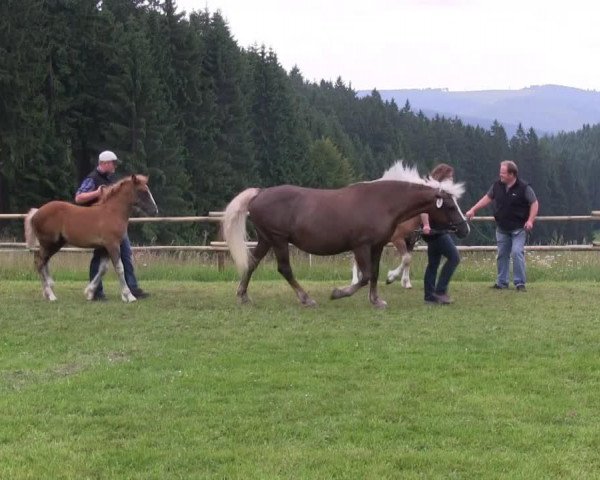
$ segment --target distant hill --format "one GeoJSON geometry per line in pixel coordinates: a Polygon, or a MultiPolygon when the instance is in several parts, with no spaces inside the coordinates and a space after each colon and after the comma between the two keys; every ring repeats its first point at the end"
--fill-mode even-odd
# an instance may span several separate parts
{"type": "MultiPolygon", "coordinates": [[[[496,119],[503,125],[511,137],[520,122],[526,130],[533,127],[539,135],[579,130],[584,124],[600,124],[600,92],[555,85],[544,85],[515,90],[498,90],[453,92],[445,89],[425,89],[383,90],[379,91],[382,99],[390,101],[394,99],[401,109],[408,100],[414,113],[422,110],[429,118],[437,114],[451,118],[458,117],[465,123],[488,128],[496,119]]],[[[369,95],[371,91],[358,91],[359,96],[369,95]]]]}

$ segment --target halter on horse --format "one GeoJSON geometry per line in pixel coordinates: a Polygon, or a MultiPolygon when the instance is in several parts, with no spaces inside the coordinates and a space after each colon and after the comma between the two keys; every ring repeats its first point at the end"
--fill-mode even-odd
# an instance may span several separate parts
{"type": "Polygon", "coordinates": [[[99,203],[86,207],[79,206],[63,201],[52,201],[37,209],[30,209],[25,220],[25,235],[28,248],[35,248],[36,239],[40,246],[34,255],[34,263],[41,278],[44,297],[51,301],[55,301],[56,297],[52,289],[54,282],[49,274],[48,261],[66,244],[87,248],[104,248],[108,255],[102,260],[98,274],[88,285],[85,290],[86,299],[91,300],[100,281],[108,269],[108,260],[110,256],[120,282],[121,297],[124,302],[132,302],[136,300],[125,282],[123,266],[120,257],[120,244],[127,230],[127,224],[135,206],[149,214],[155,215],[158,210],[147,184],[148,177],[140,175],[132,175],[105,189],[99,203]]]}
{"type": "Polygon", "coordinates": [[[247,288],[254,270],[270,249],[274,250],[278,265],[278,270],[294,290],[303,305],[311,306],[316,304],[295,280],[289,261],[289,243],[308,253],[320,255],[332,255],[351,250],[363,275],[359,283],[334,290],[331,295],[332,300],[348,296],[370,282],[369,299],[376,307],[385,307],[386,303],[377,294],[377,283],[381,253],[398,223],[425,211],[437,224],[454,225],[459,236],[464,237],[469,233],[469,227],[456,201],[464,191],[463,186],[448,180],[441,182],[430,179],[422,180],[415,169],[409,176],[403,165],[394,165],[380,180],[358,183],[336,190],[324,190],[285,185],[262,189],[250,188],[237,195],[226,208],[223,220],[223,233],[234,261],[242,277],[236,294],[243,303],[248,301],[247,288]],[[247,211],[258,235],[258,242],[250,256],[245,244],[247,211]],[[398,180],[402,172],[403,181],[398,180]]]}

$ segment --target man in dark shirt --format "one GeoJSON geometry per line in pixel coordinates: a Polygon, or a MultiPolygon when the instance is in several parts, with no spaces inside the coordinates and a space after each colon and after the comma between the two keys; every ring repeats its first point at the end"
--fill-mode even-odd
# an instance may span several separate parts
{"type": "Polygon", "coordinates": [[[510,259],[511,255],[513,259],[513,280],[517,291],[525,291],[526,278],[524,248],[526,239],[526,233],[532,230],[539,208],[539,203],[531,186],[518,178],[518,168],[513,161],[507,160],[500,163],[500,179],[493,184],[489,190],[465,215],[469,220],[474,217],[476,211],[487,206],[492,203],[497,226],[496,235],[498,251],[497,258],[497,279],[492,288],[500,289],[509,288],[510,259]]]}
{"type": "MultiPolygon", "coordinates": [[[[92,205],[100,199],[104,187],[116,182],[115,176],[116,166],[118,160],[116,155],[111,151],[104,151],[100,153],[98,160],[98,165],[82,182],[75,196],[75,203],[87,206],[92,205]]],[[[131,247],[128,235],[125,235],[120,245],[120,250],[121,260],[123,264],[125,280],[133,295],[138,299],[148,298],[149,293],[145,292],[139,287],[134,271],[131,247]]],[[[89,273],[91,282],[98,272],[101,260],[106,254],[105,249],[96,249],[91,260],[89,273]]],[[[102,282],[100,282],[95,292],[93,300],[100,301],[106,300],[103,290],[102,282]]]]}

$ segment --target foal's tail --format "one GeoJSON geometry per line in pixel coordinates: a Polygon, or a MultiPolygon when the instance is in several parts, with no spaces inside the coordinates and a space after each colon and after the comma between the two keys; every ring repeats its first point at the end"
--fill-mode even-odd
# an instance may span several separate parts
{"type": "Polygon", "coordinates": [[[249,253],[245,243],[247,239],[246,226],[246,218],[249,204],[254,197],[260,192],[260,188],[249,188],[240,193],[230,202],[226,208],[222,222],[223,228],[223,235],[239,273],[243,275],[248,269],[249,253]]]}
{"type": "Polygon", "coordinates": [[[24,222],[25,237],[27,248],[31,249],[35,248],[38,244],[36,235],[33,228],[32,221],[32,216],[36,213],[38,209],[32,208],[26,215],[24,222]]]}

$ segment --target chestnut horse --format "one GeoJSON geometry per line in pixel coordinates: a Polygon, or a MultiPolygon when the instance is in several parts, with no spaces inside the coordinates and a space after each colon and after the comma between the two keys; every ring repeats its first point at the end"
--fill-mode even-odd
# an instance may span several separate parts
{"type": "Polygon", "coordinates": [[[332,290],[331,298],[336,299],[352,295],[360,288],[370,283],[369,300],[377,307],[385,307],[386,303],[378,296],[377,283],[381,253],[398,223],[426,211],[435,223],[456,227],[458,237],[465,237],[469,232],[469,226],[456,201],[464,191],[463,185],[447,180],[441,182],[430,179],[422,180],[415,169],[408,169],[398,162],[379,180],[358,183],[334,190],[324,190],[285,185],[262,189],[249,188],[237,195],[227,206],[223,219],[223,233],[233,259],[242,277],[236,294],[242,302],[248,302],[247,289],[253,271],[272,247],[276,257],[279,271],[296,293],[302,305],[311,306],[316,304],[295,280],[289,261],[289,243],[308,253],[320,255],[332,255],[347,251],[353,252],[362,276],[357,284],[332,290]],[[257,231],[258,241],[250,256],[245,243],[247,212],[257,231]]]}
{"type": "Polygon", "coordinates": [[[123,265],[120,256],[120,244],[127,230],[128,221],[135,206],[149,214],[155,215],[158,210],[147,184],[148,177],[140,175],[132,175],[111,186],[106,187],[99,202],[91,206],[79,206],[63,201],[52,201],[37,209],[31,209],[25,219],[25,235],[28,248],[34,248],[37,240],[39,246],[34,255],[34,264],[41,278],[44,297],[51,301],[55,301],[56,297],[52,289],[54,282],[49,274],[48,261],[66,244],[87,248],[104,248],[107,256],[102,259],[98,273],[85,289],[86,299],[91,300],[98,285],[108,268],[109,257],[112,262],[120,282],[121,297],[124,302],[136,301],[125,281],[123,265]]]}

